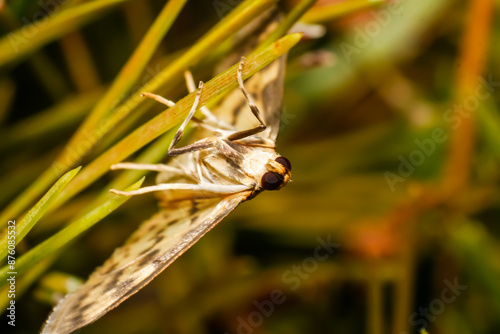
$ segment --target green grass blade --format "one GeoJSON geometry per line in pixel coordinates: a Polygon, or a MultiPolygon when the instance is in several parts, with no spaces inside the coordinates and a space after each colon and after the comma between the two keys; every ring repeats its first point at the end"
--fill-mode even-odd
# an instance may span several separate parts
{"type": "MultiPolygon", "coordinates": [[[[4,192],[0,192],[0,207],[4,207],[16,194],[22,191],[25,187],[29,186],[30,181],[38,177],[43,170],[47,166],[52,162],[59,150],[58,148],[50,150],[44,149],[47,153],[44,155],[31,158],[28,163],[22,163],[13,168],[11,167],[0,176],[0,183],[4,192]]],[[[0,226],[0,230],[7,225],[5,221],[0,226]]],[[[9,216],[6,218],[10,220],[16,217],[14,216],[9,216]]],[[[2,152],[5,156],[7,154],[2,152]]]]}
{"type": "Polygon", "coordinates": [[[0,129],[3,138],[0,142],[0,150],[11,149],[22,144],[25,144],[30,141],[35,142],[39,139],[48,136],[69,126],[76,126],[92,108],[103,93],[103,89],[100,87],[81,94],[69,96],[57,104],[32,116],[26,118],[18,122],[0,129]]]}
{"type": "MultiPolygon", "coordinates": [[[[75,148],[84,140],[90,148],[97,142],[97,137],[101,138],[142,103],[146,100],[140,96],[141,92],[156,92],[161,86],[182,75],[183,72],[201,60],[213,50],[218,44],[248,23],[257,15],[274,4],[276,0],[247,1],[241,4],[245,10],[240,10],[233,14],[231,13],[205,35],[191,48],[182,56],[165,68],[123,103],[109,118],[101,119],[100,117],[104,116],[104,111],[109,110],[110,104],[122,97],[124,93],[123,91],[114,93],[108,98],[106,98],[106,105],[97,112],[97,116],[91,116],[92,121],[72,139],[65,150],[57,160],[55,164],[56,168],[62,170],[74,164],[76,159],[80,158],[86,152],[81,152],[77,155],[73,154],[75,148]],[[90,136],[86,135],[86,130],[96,134],[96,136],[90,136]],[[89,141],[96,137],[94,142],[89,141]]],[[[127,66],[126,71],[122,73],[126,76],[131,76],[128,72],[135,68],[135,66],[127,66]]],[[[146,50],[148,45],[144,44],[146,50]]],[[[137,76],[141,73],[137,71],[137,76]]]]}
{"type": "Polygon", "coordinates": [[[330,5],[318,6],[308,11],[303,17],[303,21],[307,23],[321,23],[330,21],[344,16],[354,12],[376,6],[382,5],[387,2],[384,0],[356,0],[352,1],[347,1],[339,3],[335,3],[330,5]]]}
{"type": "MultiPolygon", "coordinates": [[[[193,92],[181,100],[173,107],[168,109],[151,120],[136,130],[113,147],[104,153],[85,168],[79,176],[72,184],[71,189],[66,189],[57,203],[61,204],[83,189],[109,170],[110,166],[121,161],[145,145],[165,132],[184,119],[192,106],[197,92],[193,92]]],[[[272,44],[259,53],[248,56],[245,65],[242,77],[247,78],[254,74],[267,65],[289,51],[301,38],[301,34],[296,33],[286,36],[272,44]]],[[[206,105],[210,99],[219,95],[228,90],[237,86],[236,75],[238,64],[236,64],[229,69],[205,84],[201,95],[199,107],[206,105]]]]}
{"type": "Polygon", "coordinates": [[[292,9],[274,31],[268,35],[265,39],[254,52],[258,52],[264,47],[268,45],[279,38],[285,35],[294,24],[318,1],[316,0],[302,0],[299,4],[292,9]]]}
{"type": "MultiPolygon", "coordinates": [[[[19,275],[57,251],[101,220],[112,212],[130,198],[129,196],[114,196],[113,198],[69,224],[69,225],[32,249],[22,256],[17,260],[14,268],[4,267],[0,270],[0,274],[1,284],[5,284],[9,272],[15,272],[19,275]]],[[[139,189],[145,179],[143,178],[125,190],[129,191],[139,189]]]]}
{"type": "MultiPolygon", "coordinates": [[[[69,83],[63,74],[62,69],[57,67],[54,62],[54,59],[50,58],[44,51],[40,50],[27,60],[27,64],[33,72],[43,87],[53,100],[57,100],[68,93],[70,87],[69,83]]],[[[3,7],[0,11],[0,21],[5,32],[11,32],[16,30],[23,26],[23,22],[18,18],[21,16],[14,14],[8,4],[3,4],[3,7]]]]}
{"type": "MultiPolygon", "coordinates": [[[[159,163],[167,154],[170,142],[173,140],[174,135],[174,131],[170,131],[159,138],[142,152],[134,162],[137,163],[147,163],[152,164],[159,163]]],[[[139,170],[123,170],[117,177],[113,178],[112,182],[105,187],[105,189],[96,199],[91,205],[98,205],[112,195],[109,191],[109,189],[119,189],[124,188],[125,185],[130,184],[134,180],[146,175],[149,171],[139,170]]],[[[187,129],[185,133],[187,136],[190,130],[191,129],[187,129]]]]}
{"type": "MultiPolygon", "coordinates": [[[[205,35],[189,50],[181,57],[165,68],[155,77],[142,87],[138,91],[156,92],[162,85],[182,76],[184,71],[195,64],[209,54],[223,41],[232,35],[261,13],[275,4],[278,0],[246,0],[240,5],[242,9],[230,13],[205,35]]],[[[76,165],[83,155],[96,144],[90,141],[88,136],[75,147],[67,146],[61,156],[46,170],[0,214],[0,226],[7,220],[17,215],[27,207],[54,182],[57,177],[72,166],[76,165]]],[[[140,93],[136,93],[121,105],[110,118],[101,120],[98,128],[92,129],[91,134],[96,134],[101,138],[111,129],[142,103],[144,103],[144,99],[140,97],[140,93]]]]}
{"type": "Polygon", "coordinates": [[[71,8],[61,12],[60,14],[52,16],[40,22],[36,22],[12,32],[0,40],[0,68],[13,61],[18,61],[48,43],[59,38],[83,25],[91,20],[96,19],[98,15],[115,6],[129,0],[102,0],[100,1],[95,1],[71,8]]]}
{"type": "MultiPolygon", "coordinates": [[[[165,6],[132,55],[113,82],[109,89],[71,139],[66,147],[77,147],[82,141],[89,142],[90,148],[103,136],[105,132],[99,132],[97,136],[92,136],[89,139],[88,132],[92,133],[99,124],[99,121],[114,108],[118,101],[124,97],[137,80],[150,60],[153,54],[185,4],[186,0],[171,0],[165,6]],[[90,142],[93,138],[95,142],[90,142]]],[[[63,150],[62,155],[58,160],[66,160],[67,152],[63,150]]],[[[84,150],[77,155],[81,156],[89,150],[84,150]]]]}
{"type": "MultiPolygon", "coordinates": [[[[68,172],[59,179],[33,208],[18,222],[14,226],[15,236],[14,241],[16,245],[22,240],[44,214],[50,206],[60,194],[62,191],[75,176],[80,171],[81,167],[78,167],[68,172]]],[[[8,253],[8,242],[12,236],[8,234],[10,231],[5,230],[0,240],[0,258],[3,259],[8,253]]]]}

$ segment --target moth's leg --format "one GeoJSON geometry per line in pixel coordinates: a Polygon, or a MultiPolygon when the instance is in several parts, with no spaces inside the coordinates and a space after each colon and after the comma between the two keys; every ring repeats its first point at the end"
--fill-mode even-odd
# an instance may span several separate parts
{"type": "Polygon", "coordinates": [[[237,71],[237,78],[239,86],[246,99],[247,102],[254,116],[256,117],[260,124],[257,127],[249,129],[236,132],[232,134],[227,137],[230,141],[235,141],[261,132],[266,129],[266,125],[264,121],[261,116],[261,114],[253,99],[246,89],[243,83],[242,73],[245,60],[245,57],[242,57],[237,71]]]}
{"type": "MultiPolygon", "coordinates": [[[[207,149],[216,145],[217,141],[211,141],[201,140],[190,145],[180,148],[175,148],[175,146],[181,139],[185,128],[188,122],[192,119],[195,112],[199,104],[200,97],[203,86],[203,82],[200,82],[194,103],[188,115],[175,135],[173,140],[170,145],[168,152],[169,156],[173,156],[195,151],[207,149]]],[[[242,74],[245,58],[242,57],[237,73],[237,79],[240,87],[254,116],[257,118],[260,124],[254,128],[236,132],[229,134],[226,138],[230,141],[234,141],[245,138],[263,131],[267,128],[261,116],[258,108],[250,95],[244,86],[243,81],[242,74]]],[[[190,87],[192,79],[190,79],[188,73],[186,80],[188,83],[188,88],[190,89],[193,87],[190,87]]],[[[194,118],[197,123],[201,123],[203,122],[195,118],[194,118]]]]}
{"type": "Polygon", "coordinates": [[[207,140],[203,139],[196,142],[190,145],[185,146],[180,148],[173,147],[179,142],[182,137],[185,128],[187,124],[190,120],[194,118],[199,124],[201,121],[193,117],[194,114],[199,104],[201,93],[203,86],[203,82],[200,82],[198,90],[192,107],[188,115],[184,121],[175,135],[170,145],[168,152],[168,156],[174,156],[196,151],[207,149],[213,147],[217,144],[218,140],[207,140]]]}
{"type": "Polygon", "coordinates": [[[183,172],[179,168],[166,165],[162,164],[150,164],[130,163],[119,163],[111,166],[111,170],[127,169],[128,170],[144,170],[160,172],[177,173],[181,173],[183,172]]]}
{"type": "Polygon", "coordinates": [[[205,191],[214,193],[219,194],[231,194],[244,191],[249,190],[249,186],[239,185],[228,185],[206,184],[175,183],[170,184],[168,183],[163,183],[158,185],[141,188],[137,190],[131,191],[121,191],[113,189],[110,189],[110,193],[111,192],[118,195],[129,196],[138,195],[152,192],[170,190],[184,190],[201,191],[205,191]]]}
{"type": "MultiPolygon", "coordinates": [[[[211,131],[219,132],[219,129],[209,124],[207,124],[193,116],[199,102],[199,97],[204,83],[200,82],[199,89],[192,108],[189,114],[177,132],[170,146],[168,154],[171,156],[178,155],[189,152],[204,149],[212,146],[205,143],[195,143],[179,149],[173,148],[182,137],[184,128],[190,120],[192,120],[201,126],[211,131]]],[[[174,102],[155,94],[149,93],[142,93],[141,96],[153,99],[169,107],[175,106],[174,102]]],[[[191,72],[185,72],[186,80],[189,92],[193,92],[195,88],[191,72]]],[[[115,169],[133,169],[159,171],[164,171],[150,168],[132,167],[118,167],[115,169]]],[[[212,116],[208,116],[214,118],[217,125],[226,126],[219,120],[205,107],[202,107],[202,113],[204,108],[212,116]]],[[[209,115],[204,113],[205,116],[209,115]]]]}
{"type": "Polygon", "coordinates": [[[171,107],[175,106],[175,104],[174,102],[167,99],[158,95],[150,93],[142,93],[141,96],[150,98],[155,100],[169,107],[171,107]]]}
{"type": "MultiPolygon", "coordinates": [[[[223,121],[216,116],[205,106],[204,106],[199,109],[205,117],[204,121],[198,120],[193,117],[192,121],[197,121],[200,125],[211,131],[216,131],[214,125],[219,128],[224,129],[229,129],[234,130],[234,127],[227,123],[223,121]],[[212,124],[206,124],[210,122],[212,124]],[[205,126],[208,125],[209,127],[205,126]]],[[[187,70],[184,74],[187,87],[190,93],[196,90],[194,80],[191,72],[187,70]]]]}
{"type": "Polygon", "coordinates": [[[188,115],[183,122],[176,133],[169,147],[168,151],[168,155],[171,156],[177,155],[196,150],[204,149],[207,143],[207,142],[198,143],[198,142],[188,146],[181,148],[174,148],[176,144],[181,140],[184,130],[188,123],[192,118],[198,107],[203,86],[203,82],[201,80],[198,87],[198,91],[195,97],[195,100],[188,115]]]}
{"type": "Polygon", "coordinates": [[[217,141],[209,141],[201,140],[192,144],[179,148],[173,148],[169,149],[168,155],[171,156],[181,155],[181,154],[202,150],[207,149],[215,146],[216,142],[217,141]]]}
{"type": "MultiPolygon", "coordinates": [[[[191,72],[189,71],[185,71],[184,74],[185,79],[187,88],[190,93],[194,92],[196,89],[195,83],[191,72]]],[[[204,106],[200,108],[200,110],[205,117],[209,120],[216,120],[216,118],[209,109],[205,106],[204,106]]]]}

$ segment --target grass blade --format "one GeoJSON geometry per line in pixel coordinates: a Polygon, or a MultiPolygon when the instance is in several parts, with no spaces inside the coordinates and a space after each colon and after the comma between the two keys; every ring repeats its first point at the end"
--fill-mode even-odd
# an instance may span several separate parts
{"type": "Polygon", "coordinates": [[[0,143],[0,150],[5,150],[9,148],[17,147],[30,142],[35,142],[53,133],[70,126],[77,126],[103,93],[103,89],[101,87],[78,95],[71,95],[52,107],[10,125],[0,128],[3,137],[0,143]]]}
{"type": "MultiPolygon", "coordinates": [[[[32,249],[22,256],[16,261],[15,268],[3,267],[0,271],[1,284],[5,284],[9,272],[14,271],[19,275],[57,251],[101,220],[112,212],[130,198],[129,196],[114,196],[113,198],[69,224],[69,225],[32,249]]],[[[128,191],[139,189],[145,179],[143,178],[126,189],[128,191]]]]}
{"type": "Polygon", "coordinates": [[[95,1],[71,8],[64,11],[57,15],[52,16],[39,22],[35,22],[27,26],[21,28],[9,34],[0,40],[0,68],[13,61],[18,61],[48,43],[59,38],[83,25],[93,19],[97,18],[99,14],[119,4],[129,0],[107,0],[105,1],[95,1]]]}
{"type": "MultiPolygon", "coordinates": [[[[185,4],[186,0],[171,0],[165,6],[130,58],[120,72],[109,89],[71,139],[67,145],[69,147],[75,147],[84,140],[88,141],[88,132],[92,132],[99,124],[99,121],[114,108],[116,104],[130,89],[137,80],[151,58],[153,54],[185,4]]],[[[100,132],[98,137],[100,138],[105,134],[100,132]]],[[[66,158],[66,151],[63,151],[63,157],[66,158]]],[[[80,156],[86,153],[82,152],[80,156]]]]}
{"type": "MultiPolygon", "coordinates": [[[[67,189],[61,196],[58,206],[83,189],[109,170],[110,166],[121,161],[171,128],[185,118],[191,107],[195,98],[196,92],[193,92],[181,100],[173,107],[168,109],[151,120],[136,130],[113,147],[104,153],[85,168],[79,176],[72,184],[71,189],[67,189]]],[[[301,34],[296,33],[284,37],[269,46],[259,53],[250,55],[246,61],[242,77],[247,78],[254,74],[267,65],[289,51],[301,38],[301,34]]],[[[201,95],[199,107],[206,105],[209,100],[236,86],[236,74],[238,63],[205,84],[201,95]]]]}
{"type": "Polygon", "coordinates": [[[293,8],[279,24],[277,28],[271,33],[261,42],[259,46],[254,52],[258,52],[263,48],[279,38],[285,35],[294,24],[318,1],[316,0],[302,0],[298,5],[293,8]]]}
{"type": "Polygon", "coordinates": [[[344,16],[354,12],[376,6],[385,4],[387,2],[384,0],[355,0],[353,1],[347,1],[339,3],[335,3],[330,5],[320,6],[315,7],[308,11],[303,17],[303,21],[307,23],[321,23],[330,21],[344,16]]]}
{"type": "MultiPolygon", "coordinates": [[[[165,68],[155,77],[142,87],[139,91],[155,92],[163,85],[182,75],[183,71],[194,65],[212,52],[214,48],[249,22],[256,16],[272,6],[278,0],[246,0],[234,11],[230,13],[205,35],[181,57],[165,68]]],[[[94,128],[84,140],[77,143],[76,147],[67,146],[57,160],[46,170],[0,214],[0,225],[11,217],[16,216],[32,203],[38,196],[54,182],[56,178],[69,168],[77,164],[86,153],[94,146],[95,142],[91,142],[95,136],[101,138],[112,128],[145,101],[140,97],[140,93],[136,93],[121,105],[110,118],[100,120],[98,128],[94,128]]]]}
{"type": "MultiPolygon", "coordinates": [[[[59,179],[33,208],[16,224],[14,226],[15,236],[14,240],[16,246],[34,226],[60,194],[62,191],[81,169],[81,166],[68,172],[59,179]]],[[[7,229],[5,229],[0,240],[0,258],[4,258],[8,253],[8,242],[12,236],[7,229]]]]}

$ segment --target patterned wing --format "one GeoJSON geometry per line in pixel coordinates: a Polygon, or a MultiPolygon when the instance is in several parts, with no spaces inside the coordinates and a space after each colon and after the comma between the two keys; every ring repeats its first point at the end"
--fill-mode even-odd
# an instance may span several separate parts
{"type": "Polygon", "coordinates": [[[155,277],[243,201],[248,197],[249,193],[238,193],[226,197],[184,202],[177,205],[175,209],[162,211],[145,222],[141,226],[122,247],[117,249],[107,261],[91,275],[85,284],[59,302],[43,328],[41,333],[59,334],[70,333],[96,320],[143,287],[155,277]]]}
{"type": "MultiPolygon", "coordinates": [[[[275,141],[279,131],[280,125],[286,58],[286,54],[279,58],[245,81],[245,87],[252,96],[263,115],[267,126],[267,130],[257,136],[275,141]]],[[[238,63],[243,55],[247,54],[257,46],[263,39],[277,27],[282,17],[282,13],[274,7],[252,22],[241,33],[242,36],[237,40],[236,44],[241,44],[241,47],[235,46],[236,51],[225,59],[217,68],[217,72],[221,71],[236,63],[238,63]]],[[[246,102],[242,93],[239,89],[234,89],[213,113],[239,130],[243,130],[258,126],[258,122],[251,112],[246,102]]]]}
{"type": "MultiPolygon", "coordinates": [[[[281,115],[284,79],[286,59],[286,55],[284,55],[261,70],[245,82],[245,87],[254,99],[257,106],[264,116],[267,127],[264,133],[257,135],[275,142],[279,131],[281,115]]],[[[258,121],[251,112],[247,104],[241,91],[237,88],[224,100],[214,113],[225,121],[233,125],[239,130],[249,129],[258,125],[258,121]]]]}

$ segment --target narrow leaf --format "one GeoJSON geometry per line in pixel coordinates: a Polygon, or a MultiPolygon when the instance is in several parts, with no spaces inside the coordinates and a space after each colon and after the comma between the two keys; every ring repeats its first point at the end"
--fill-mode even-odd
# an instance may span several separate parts
{"type": "Polygon", "coordinates": [[[14,224],[12,226],[9,221],[9,226],[4,231],[0,239],[0,258],[4,258],[9,252],[8,247],[10,241],[17,245],[34,226],[44,214],[57,197],[58,197],[66,185],[73,179],[76,174],[80,171],[81,167],[78,167],[68,172],[61,177],[49,190],[42,198],[22,219],[17,222],[13,219],[14,224]],[[11,231],[14,231],[12,235],[11,231]]]}
{"type": "MultiPolygon", "coordinates": [[[[7,278],[10,272],[14,272],[19,275],[57,251],[108,215],[130,198],[129,196],[115,196],[113,198],[69,224],[69,225],[35,247],[22,256],[16,261],[15,265],[11,267],[7,265],[0,270],[0,284],[5,284],[7,278]]],[[[125,190],[129,191],[139,189],[145,179],[143,178],[125,190]]]]}
{"type": "Polygon", "coordinates": [[[335,3],[330,5],[317,6],[308,11],[303,17],[303,21],[307,23],[321,23],[330,21],[344,16],[351,13],[361,10],[380,5],[382,5],[387,2],[384,0],[355,0],[353,1],[347,1],[339,3],[335,3]]]}
{"type": "Polygon", "coordinates": [[[56,15],[32,23],[8,34],[0,40],[0,68],[13,61],[18,60],[24,57],[50,42],[59,38],[83,25],[89,21],[97,18],[98,14],[128,0],[106,0],[102,1],[95,1],[70,8],[56,15]]]}

